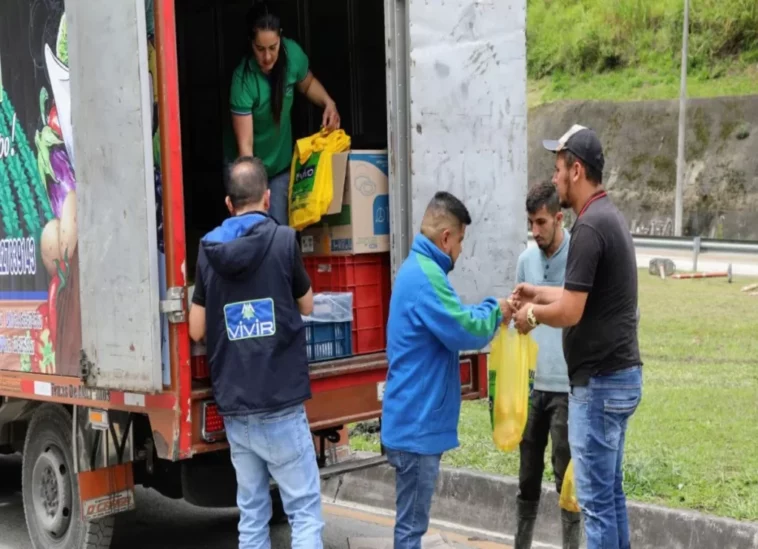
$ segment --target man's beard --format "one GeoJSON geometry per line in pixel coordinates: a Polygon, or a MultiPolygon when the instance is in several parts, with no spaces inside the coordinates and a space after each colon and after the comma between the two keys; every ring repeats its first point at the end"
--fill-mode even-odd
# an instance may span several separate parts
{"type": "Polygon", "coordinates": [[[543,251],[550,249],[554,242],[556,237],[556,229],[554,226],[553,234],[550,240],[549,241],[543,240],[542,244],[538,243],[538,247],[543,251]]]}
{"type": "Polygon", "coordinates": [[[567,175],[564,180],[565,184],[564,186],[566,190],[565,193],[565,197],[561,198],[559,192],[559,204],[562,209],[568,209],[572,208],[572,204],[570,202],[568,197],[570,189],[570,180],[567,175]]]}

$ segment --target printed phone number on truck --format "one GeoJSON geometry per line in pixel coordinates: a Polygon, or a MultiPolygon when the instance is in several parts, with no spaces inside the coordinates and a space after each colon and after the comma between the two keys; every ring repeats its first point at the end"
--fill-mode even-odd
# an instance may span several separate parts
{"type": "Polygon", "coordinates": [[[31,237],[26,238],[6,239],[0,240],[0,276],[36,275],[36,252],[35,239],[31,237]]]}
{"type": "Polygon", "coordinates": [[[18,336],[8,337],[0,335],[0,354],[29,355],[34,355],[34,343],[31,337],[27,336],[18,336]]]}
{"type": "Polygon", "coordinates": [[[9,311],[3,314],[0,313],[0,324],[9,329],[29,329],[38,330],[42,329],[43,323],[42,315],[35,311],[9,311]]]}

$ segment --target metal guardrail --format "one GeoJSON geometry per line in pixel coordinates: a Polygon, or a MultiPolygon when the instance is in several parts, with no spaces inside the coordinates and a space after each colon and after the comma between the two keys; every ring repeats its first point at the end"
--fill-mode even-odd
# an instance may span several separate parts
{"type": "Polygon", "coordinates": [[[700,237],[667,237],[645,236],[633,236],[635,247],[650,248],[677,249],[691,251],[694,253],[735,253],[758,254],[758,242],[710,239],[704,239],[700,237]]]}
{"type": "MultiPolygon", "coordinates": [[[[725,253],[758,254],[758,242],[750,241],[723,240],[717,239],[706,239],[699,237],[678,237],[648,236],[634,235],[633,239],[636,247],[644,248],[675,249],[691,251],[696,254],[705,253],[725,253]]],[[[528,232],[528,240],[533,241],[532,235],[528,232]]]]}

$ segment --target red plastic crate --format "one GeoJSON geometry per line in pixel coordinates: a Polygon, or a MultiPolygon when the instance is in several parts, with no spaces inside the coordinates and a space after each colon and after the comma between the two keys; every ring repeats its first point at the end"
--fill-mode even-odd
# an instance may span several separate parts
{"type": "Polygon", "coordinates": [[[352,346],[354,355],[383,351],[386,347],[386,327],[389,309],[391,279],[389,253],[379,253],[348,256],[310,256],[303,259],[311,281],[314,293],[323,292],[353,292],[353,329],[352,346]]]}

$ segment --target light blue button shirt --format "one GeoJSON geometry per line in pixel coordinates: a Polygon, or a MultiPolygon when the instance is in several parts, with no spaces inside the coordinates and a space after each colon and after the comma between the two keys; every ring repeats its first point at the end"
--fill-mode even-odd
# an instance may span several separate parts
{"type": "MultiPolygon", "coordinates": [[[[566,362],[564,357],[562,341],[562,330],[543,325],[539,325],[531,333],[539,346],[535,376],[534,388],[541,391],[554,392],[569,392],[569,382],[566,362]]],[[[557,286],[562,287],[564,283],[570,236],[569,232],[564,229],[564,239],[560,246],[552,256],[548,258],[538,246],[528,247],[519,257],[517,267],[517,283],[524,282],[540,286],[557,286]]]]}

